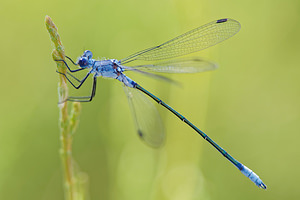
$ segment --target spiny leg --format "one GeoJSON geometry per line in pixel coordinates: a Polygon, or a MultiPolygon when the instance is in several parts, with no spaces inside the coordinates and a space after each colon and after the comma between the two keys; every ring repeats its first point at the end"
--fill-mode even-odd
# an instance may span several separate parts
{"type": "MultiPolygon", "coordinates": [[[[67,75],[69,75],[70,76],[78,82],[80,83],[82,81],[80,80],[69,72],[67,70],[67,75]]],[[[63,75],[65,75],[57,70],[55,71],[58,73],[63,75]]]]}
{"type": "Polygon", "coordinates": [[[79,65],[75,63],[70,57],[66,56],[65,57],[71,61],[74,65],[79,65]]]}
{"type": "MultiPolygon", "coordinates": [[[[73,70],[72,71],[68,65],[65,60],[54,60],[57,61],[64,62],[64,63],[68,69],[69,71],[73,73],[73,72],[77,72],[85,69],[86,68],[81,68],[73,70]]],[[[69,57],[65,56],[70,60],[71,60],[71,61],[74,65],[78,65],[72,61],[69,57]]]]}
{"type": "Polygon", "coordinates": [[[95,95],[96,90],[97,78],[98,77],[94,76],[93,83],[92,91],[90,96],[74,97],[68,97],[65,101],[81,102],[88,102],[92,101],[92,100],[95,95]]]}
{"type": "MultiPolygon", "coordinates": [[[[81,82],[81,80],[80,80],[69,72],[66,73],[78,82],[81,82]]],[[[57,70],[56,72],[58,72],[57,70]]]]}
{"type": "MultiPolygon", "coordinates": [[[[64,76],[65,76],[65,77],[71,84],[74,88],[79,89],[86,80],[91,73],[92,72],[88,72],[87,74],[81,81],[76,78],[80,83],[78,86],[74,86],[76,85],[67,77],[67,75],[58,71],[55,71],[58,73],[64,76]]],[[[73,75],[72,77],[74,78],[73,75]]]]}

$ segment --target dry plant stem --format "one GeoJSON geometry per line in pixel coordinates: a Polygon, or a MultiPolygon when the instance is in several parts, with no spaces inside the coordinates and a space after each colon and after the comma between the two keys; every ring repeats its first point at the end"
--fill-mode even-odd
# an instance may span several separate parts
{"type": "MultiPolygon", "coordinates": [[[[72,156],[72,136],[74,133],[78,124],[81,107],[79,102],[72,103],[74,104],[69,117],[67,108],[68,102],[66,102],[59,104],[59,114],[61,147],[60,151],[64,169],[65,197],[69,200],[77,199],[76,197],[80,196],[78,190],[79,188],[75,186],[76,182],[76,175],[74,171],[74,162],[72,156]]],[[[50,35],[50,37],[55,46],[55,48],[52,53],[53,60],[60,60],[65,58],[64,48],[60,40],[60,37],[57,31],[57,28],[49,16],[46,16],[45,21],[46,27],[50,35]]],[[[64,76],[59,76],[58,93],[60,102],[67,98],[68,94],[68,89],[66,79],[64,76]]],[[[58,71],[66,74],[66,68],[62,62],[56,62],[58,71]]]]}

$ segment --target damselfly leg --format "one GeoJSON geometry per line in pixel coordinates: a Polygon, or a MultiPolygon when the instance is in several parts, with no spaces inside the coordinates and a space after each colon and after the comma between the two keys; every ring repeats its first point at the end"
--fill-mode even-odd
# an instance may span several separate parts
{"type": "Polygon", "coordinates": [[[93,84],[92,91],[90,96],[73,97],[73,96],[68,97],[65,101],[81,102],[88,102],[92,101],[92,100],[95,95],[96,91],[97,77],[94,76],[93,80],[93,84]]]}
{"type": "MultiPolygon", "coordinates": [[[[81,96],[75,97],[71,96],[59,103],[62,103],[66,101],[83,102],[88,102],[92,101],[92,100],[95,95],[96,87],[97,77],[94,76],[93,83],[92,91],[90,96],[81,96]]],[[[67,75],[61,72],[57,71],[56,72],[64,76],[71,84],[75,89],[79,89],[87,79],[91,73],[92,72],[88,72],[85,77],[81,80],[80,80],[76,77],[70,73],[68,71],[67,74],[69,75],[77,81],[79,82],[79,85],[77,86],[69,79],[67,75]]],[[[55,61],[60,61],[64,63],[70,72],[75,73],[73,72],[77,72],[83,69],[83,68],[78,69],[80,70],[71,70],[65,61],[66,60],[57,60],[55,61]]],[[[72,59],[66,56],[74,65],[77,65],[72,59]]]]}
{"type": "Polygon", "coordinates": [[[68,78],[66,74],[62,73],[63,72],[55,71],[58,73],[64,76],[65,76],[65,77],[71,84],[74,88],[79,89],[82,85],[87,79],[91,73],[92,72],[87,73],[85,77],[81,80],[80,80],[74,76],[72,74],[71,76],[80,83],[78,86],[74,86],[76,85],[68,78]]]}

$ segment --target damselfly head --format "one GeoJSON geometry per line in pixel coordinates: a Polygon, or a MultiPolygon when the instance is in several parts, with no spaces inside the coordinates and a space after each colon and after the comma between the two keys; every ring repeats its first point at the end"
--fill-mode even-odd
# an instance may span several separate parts
{"type": "Polygon", "coordinates": [[[87,68],[89,64],[89,61],[87,57],[80,57],[78,61],[78,65],[82,68],[87,68]]]}
{"type": "Polygon", "coordinates": [[[87,50],[85,51],[84,51],[83,55],[79,58],[78,63],[78,65],[82,68],[89,68],[90,62],[93,55],[91,51],[87,50]]]}
{"type": "Polygon", "coordinates": [[[87,50],[86,50],[83,55],[82,57],[88,57],[86,58],[91,59],[93,55],[91,51],[87,50]]]}

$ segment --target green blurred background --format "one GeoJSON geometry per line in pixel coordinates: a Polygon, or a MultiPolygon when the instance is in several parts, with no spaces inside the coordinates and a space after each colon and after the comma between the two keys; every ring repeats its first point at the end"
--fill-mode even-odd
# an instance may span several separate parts
{"type": "MultiPolygon", "coordinates": [[[[190,128],[164,109],[158,108],[165,125],[167,140],[163,148],[156,150],[144,145],[136,135],[126,98],[120,82],[100,78],[95,99],[90,103],[83,104],[80,125],[74,137],[73,153],[78,165],[89,176],[88,187],[90,199],[123,200],[143,200],[258,199],[300,199],[299,179],[300,155],[300,103],[300,60],[300,0],[250,0],[242,1],[226,0],[163,0],[139,1],[135,0],[53,1],[20,1],[12,0],[0,2],[1,31],[0,36],[1,73],[0,136],[0,200],[26,199],[35,200],[63,199],[62,169],[59,154],[60,143],[59,138],[57,96],[58,75],[55,71],[56,66],[51,57],[53,46],[45,27],[44,18],[49,15],[58,27],[67,55],[75,59],[86,49],[92,50],[96,58],[113,58],[120,59],[139,50],[159,44],[196,27],[217,19],[228,17],[238,20],[242,26],[241,31],[234,37],[216,46],[192,55],[217,62],[220,67],[217,71],[191,75],[173,75],[167,76],[184,83],[182,88],[132,73],[127,74],[183,114],[237,159],[256,172],[269,187],[266,191],[259,189],[190,128]]],[[[89,92],[91,81],[85,88],[75,93],[83,95],[89,92]]]]}

